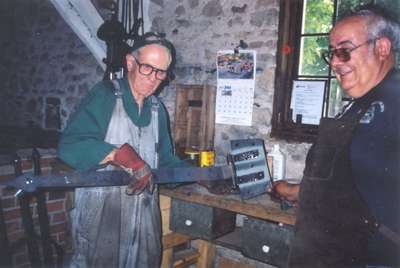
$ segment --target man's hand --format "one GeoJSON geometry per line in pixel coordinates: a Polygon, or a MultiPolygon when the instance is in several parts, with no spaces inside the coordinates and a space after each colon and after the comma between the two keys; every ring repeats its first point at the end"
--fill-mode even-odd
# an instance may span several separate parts
{"type": "Polygon", "coordinates": [[[120,148],[115,151],[112,162],[113,164],[123,168],[132,175],[132,180],[128,185],[126,189],[126,194],[130,195],[134,194],[136,195],[142,193],[144,189],[148,186],[152,187],[151,182],[152,175],[150,167],[145,163],[137,153],[129,144],[125,143],[120,148]]]}
{"type": "Polygon", "coordinates": [[[284,180],[279,180],[281,181],[274,182],[272,188],[271,188],[266,191],[270,192],[271,196],[272,197],[280,200],[284,200],[289,201],[295,203],[298,201],[299,185],[300,184],[291,184],[284,180]]]}

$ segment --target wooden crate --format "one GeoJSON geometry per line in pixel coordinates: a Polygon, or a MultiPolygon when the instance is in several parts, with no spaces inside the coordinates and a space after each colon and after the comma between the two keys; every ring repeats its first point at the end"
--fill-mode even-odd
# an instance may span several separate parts
{"type": "Polygon", "coordinates": [[[177,155],[185,158],[184,151],[188,149],[203,150],[213,149],[215,122],[215,87],[207,85],[182,85],[178,84],[176,87],[176,102],[175,111],[174,134],[174,139],[177,155]]]}

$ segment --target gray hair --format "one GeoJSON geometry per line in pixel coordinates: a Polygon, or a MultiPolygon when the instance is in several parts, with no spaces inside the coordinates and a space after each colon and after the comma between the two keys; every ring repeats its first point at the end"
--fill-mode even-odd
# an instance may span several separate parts
{"type": "MultiPolygon", "coordinates": [[[[169,59],[168,65],[170,68],[171,63],[173,59],[172,53],[171,53],[170,49],[163,45],[158,43],[152,43],[152,44],[157,45],[161,47],[167,52],[169,59]]],[[[136,58],[138,59],[140,57],[141,49],[148,45],[152,45],[150,44],[147,44],[132,51],[131,54],[132,55],[136,58]]]]}
{"type": "Polygon", "coordinates": [[[392,45],[393,51],[400,51],[400,23],[397,18],[388,11],[378,6],[374,5],[370,5],[363,7],[361,7],[356,11],[349,14],[342,19],[350,17],[362,17],[366,21],[368,28],[369,39],[372,40],[384,37],[386,37],[391,41],[392,45]]]}

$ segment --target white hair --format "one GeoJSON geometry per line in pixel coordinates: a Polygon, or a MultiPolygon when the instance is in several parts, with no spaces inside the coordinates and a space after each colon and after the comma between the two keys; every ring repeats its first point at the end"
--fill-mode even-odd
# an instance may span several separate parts
{"type": "Polygon", "coordinates": [[[148,44],[141,47],[131,52],[131,53],[134,57],[139,58],[140,56],[141,50],[145,47],[151,45],[156,45],[162,48],[167,52],[169,60],[168,65],[168,67],[171,63],[172,61],[172,55],[170,50],[166,47],[161,44],[155,43],[151,43],[153,44],[148,44]]]}
{"type": "Polygon", "coordinates": [[[376,6],[369,7],[361,8],[353,13],[352,13],[345,17],[362,17],[366,22],[368,27],[367,28],[369,39],[372,40],[378,39],[384,37],[388,38],[391,41],[393,50],[396,51],[400,51],[400,24],[398,20],[394,16],[390,16],[385,10],[376,6]]]}

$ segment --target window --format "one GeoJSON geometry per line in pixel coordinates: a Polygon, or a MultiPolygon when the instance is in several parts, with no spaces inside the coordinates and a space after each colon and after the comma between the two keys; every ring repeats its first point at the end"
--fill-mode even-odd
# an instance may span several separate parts
{"type": "Polygon", "coordinates": [[[322,117],[334,117],[349,100],[348,96],[344,96],[330,68],[321,57],[322,51],[326,50],[329,44],[328,35],[337,18],[350,9],[360,5],[375,2],[400,10],[400,3],[396,0],[284,0],[280,0],[280,7],[279,38],[278,44],[277,62],[271,136],[292,141],[311,142],[315,139],[318,129],[318,125],[304,124],[292,119],[291,101],[293,80],[321,80],[326,81],[326,85],[323,104],[322,117]]]}

